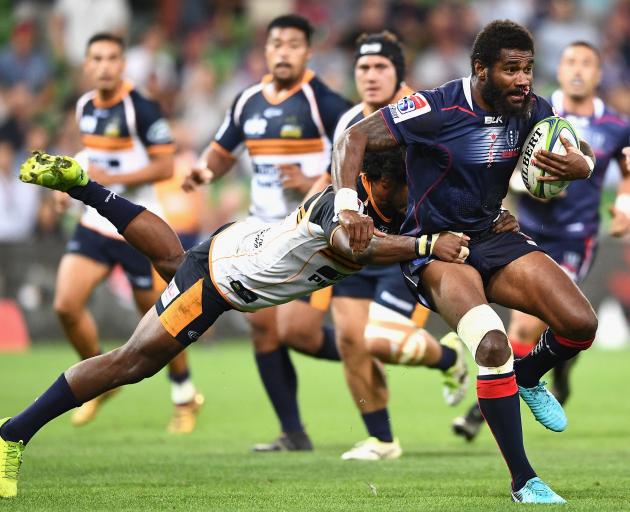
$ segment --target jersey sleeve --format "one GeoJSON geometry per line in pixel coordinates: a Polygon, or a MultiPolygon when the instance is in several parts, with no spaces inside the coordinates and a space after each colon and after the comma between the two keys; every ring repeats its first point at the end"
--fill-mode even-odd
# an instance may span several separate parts
{"type": "Polygon", "coordinates": [[[614,157],[617,159],[621,159],[624,158],[624,154],[622,152],[623,148],[630,146],[630,124],[627,119],[624,118],[623,121],[627,122],[626,123],[621,135],[618,145],[615,149],[614,157]]]}
{"type": "Polygon", "coordinates": [[[242,128],[237,121],[235,114],[236,108],[242,94],[238,94],[233,103],[226,113],[223,121],[217,132],[211,145],[212,148],[227,156],[234,158],[238,156],[238,151],[244,141],[244,136],[242,128]]]}
{"type": "Polygon", "coordinates": [[[442,123],[441,103],[438,93],[431,91],[421,91],[401,99],[396,103],[381,108],[380,112],[389,130],[400,145],[420,144],[429,144],[434,143],[442,123]]]}
{"type": "Polygon", "coordinates": [[[313,207],[309,220],[314,223],[320,225],[327,240],[330,244],[331,237],[336,228],[339,226],[337,217],[334,211],[334,192],[330,186],[318,196],[314,196],[307,201],[304,205],[304,209],[308,209],[311,205],[313,201],[317,201],[313,207]]]}
{"type": "Polygon", "coordinates": [[[163,116],[158,103],[142,96],[138,93],[134,91],[132,95],[136,113],[136,120],[137,134],[150,155],[159,154],[172,154],[175,150],[174,142],[168,122],[163,116]]]}
{"type": "Polygon", "coordinates": [[[335,131],[342,115],[351,107],[350,103],[342,97],[334,93],[331,92],[323,98],[320,107],[320,111],[326,134],[331,143],[334,143],[335,131]]]}

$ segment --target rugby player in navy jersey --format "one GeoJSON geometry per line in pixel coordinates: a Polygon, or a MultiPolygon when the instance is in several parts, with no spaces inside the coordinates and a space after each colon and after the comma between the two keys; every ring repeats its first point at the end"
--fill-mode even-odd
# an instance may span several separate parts
{"type": "MultiPolygon", "coordinates": [[[[592,179],[574,182],[561,196],[548,200],[538,200],[529,194],[521,193],[518,200],[518,213],[522,232],[534,239],[539,246],[562,267],[578,286],[587,275],[593,263],[598,244],[597,239],[600,221],[599,208],[605,174],[613,158],[618,162],[623,178],[619,186],[616,205],[612,207],[613,220],[611,234],[621,236],[630,231],[630,171],[622,152],[625,147],[630,146],[630,126],[627,121],[606,106],[596,93],[601,79],[601,58],[598,50],[588,42],[577,41],[570,44],[564,50],[557,71],[560,88],[551,95],[551,103],[557,113],[571,122],[580,136],[590,144],[597,158],[592,179]]],[[[531,350],[547,327],[542,320],[522,312],[513,310],[507,335],[516,357],[523,357],[531,350]]],[[[453,432],[469,440],[474,439],[484,421],[476,403],[464,416],[456,418],[453,423],[453,432]]],[[[559,362],[553,369],[554,379],[552,391],[562,405],[569,396],[569,371],[577,358],[559,362]]],[[[520,175],[516,173],[512,180],[514,190],[525,193],[520,175]]]]}
{"type": "MultiPolygon", "coordinates": [[[[592,344],[598,321],[589,302],[563,270],[526,235],[512,232],[497,234],[488,231],[498,214],[523,142],[535,123],[553,114],[550,104],[532,92],[534,49],[532,35],[523,27],[508,20],[489,23],[476,37],[471,54],[472,76],[444,84],[434,90],[418,92],[377,112],[350,128],[334,143],[332,176],[336,191],[335,210],[354,250],[363,251],[374,233],[372,220],[356,211],[356,179],[365,151],[378,151],[401,145],[407,146],[408,210],[400,233],[412,236],[436,234],[445,230],[462,232],[470,237],[468,258],[465,265],[454,265],[433,256],[418,258],[402,265],[405,277],[420,302],[438,311],[469,348],[478,366],[477,393],[480,407],[511,472],[512,499],[517,502],[540,503],[561,503],[565,501],[537,476],[524,451],[518,395],[524,399],[538,421],[551,430],[563,431],[568,423],[562,407],[540,382],[540,378],[560,361],[569,359],[592,344]],[[515,364],[505,327],[488,302],[494,302],[538,316],[549,326],[534,350],[515,364]]],[[[546,180],[575,180],[589,177],[595,161],[588,143],[581,141],[582,152],[562,139],[568,153],[563,156],[540,150],[535,156],[536,163],[551,175],[546,180]]]]}
{"type": "MultiPolygon", "coordinates": [[[[214,139],[204,153],[200,168],[193,169],[183,188],[188,190],[221,177],[231,169],[240,153],[246,149],[251,159],[252,171],[250,215],[265,222],[281,219],[299,203],[315,181],[329,167],[333,133],[339,118],[350,106],[346,100],[328,88],[307,66],[312,52],[311,39],[313,28],[307,20],[297,15],[284,15],[272,20],[268,26],[265,53],[269,74],[237,95],[214,139]]],[[[281,344],[278,331],[284,317],[301,319],[289,335],[312,349],[310,355],[323,359],[340,360],[333,329],[321,324],[326,311],[298,300],[282,310],[278,308],[258,311],[246,316],[252,328],[252,338],[257,366],[266,391],[280,422],[281,435],[272,442],[254,445],[254,451],[261,452],[288,450],[312,450],[312,443],[303,426],[297,400],[297,376],[286,346],[281,344]]]]}
{"type": "MultiPolygon", "coordinates": [[[[0,497],[14,497],[17,493],[17,480],[24,447],[41,427],[59,415],[115,387],[135,383],[154,374],[207,330],[222,313],[231,309],[247,312],[273,307],[337,282],[358,271],[366,264],[389,264],[432,253],[444,260],[461,264],[468,237],[458,234],[444,233],[429,247],[427,237],[416,238],[389,234],[375,237],[361,253],[353,252],[335,214],[332,186],[308,199],[279,221],[265,222],[251,218],[223,226],[208,239],[185,254],[175,232],[158,216],[89,180],[82,168],[73,159],[37,154],[22,165],[20,177],[23,181],[61,190],[92,207],[111,222],[130,244],[150,259],[162,277],[170,282],[155,306],[148,311],[126,345],[108,353],[82,361],[69,369],[31,405],[16,417],[0,419],[0,497]]],[[[372,198],[362,195],[362,211],[374,216],[376,225],[384,232],[397,233],[406,205],[406,179],[399,149],[395,150],[365,170],[372,198]],[[389,221],[382,220],[377,211],[387,214],[389,221]]]]}

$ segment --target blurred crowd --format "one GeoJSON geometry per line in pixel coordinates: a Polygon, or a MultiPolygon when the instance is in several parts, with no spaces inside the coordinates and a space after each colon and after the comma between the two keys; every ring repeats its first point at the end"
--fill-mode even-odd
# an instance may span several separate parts
{"type": "MultiPolygon", "coordinates": [[[[601,93],[616,109],[630,113],[630,0],[478,0],[474,2],[417,0],[267,0],[92,0],[20,1],[0,0],[0,93],[0,244],[27,241],[36,235],[61,236],[62,225],[46,193],[16,181],[19,164],[30,149],[39,148],[68,155],[81,149],[73,111],[77,97],[89,87],[80,71],[86,42],[95,31],[110,31],[124,36],[128,42],[127,76],[159,100],[175,130],[182,162],[193,162],[199,151],[210,141],[235,95],[244,87],[259,80],[266,71],[263,53],[266,23],[276,15],[294,11],[310,19],[317,31],[311,67],[333,88],[356,100],[352,74],[352,48],[358,34],[386,29],[396,32],[406,45],[408,71],[407,82],[415,89],[434,87],[446,81],[469,73],[469,52],[474,35],[482,25],[495,18],[509,18],[529,26],[536,38],[536,91],[545,95],[554,87],[555,67],[564,44],[576,39],[592,42],[602,50],[605,71],[601,93]]],[[[246,203],[246,164],[225,183],[215,188],[202,201],[200,229],[209,229],[246,203]]]]}

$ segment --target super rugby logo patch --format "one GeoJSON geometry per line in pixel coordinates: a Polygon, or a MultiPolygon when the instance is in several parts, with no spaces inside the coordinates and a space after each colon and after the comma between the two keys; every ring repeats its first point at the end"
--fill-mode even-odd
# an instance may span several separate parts
{"type": "Polygon", "coordinates": [[[426,113],[431,112],[431,106],[421,93],[416,93],[401,99],[395,104],[389,106],[394,122],[399,123],[426,113]]]}

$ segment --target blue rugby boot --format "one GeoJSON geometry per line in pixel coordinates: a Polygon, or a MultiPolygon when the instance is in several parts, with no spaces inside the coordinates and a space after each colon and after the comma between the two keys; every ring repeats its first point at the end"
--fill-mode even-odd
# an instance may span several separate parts
{"type": "Polygon", "coordinates": [[[545,388],[546,382],[539,382],[536,386],[529,388],[518,386],[520,396],[530,408],[536,420],[548,429],[557,432],[561,432],[565,430],[567,426],[567,418],[561,405],[555,397],[545,388]]]}
{"type": "Polygon", "coordinates": [[[539,477],[533,477],[527,481],[525,485],[520,489],[516,491],[512,491],[512,501],[519,503],[546,504],[565,504],[567,501],[557,494],[546,484],[539,477]]]}

